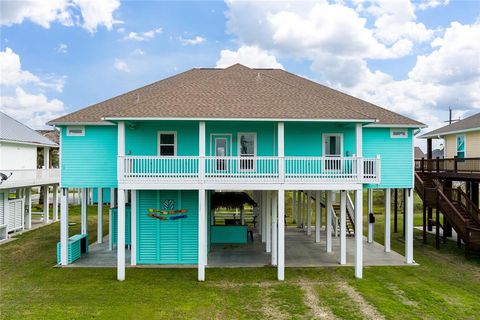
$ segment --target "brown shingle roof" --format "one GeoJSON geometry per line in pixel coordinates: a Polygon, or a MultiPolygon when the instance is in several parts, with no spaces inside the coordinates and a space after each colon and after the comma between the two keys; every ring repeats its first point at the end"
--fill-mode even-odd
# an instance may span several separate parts
{"type": "Polygon", "coordinates": [[[380,124],[423,125],[418,122],[358,99],[279,69],[251,69],[239,64],[224,69],[193,69],[175,76],[162,80],[51,121],[48,124],[77,123],[100,123],[102,118],[184,118],[275,119],[354,119],[368,121],[378,120],[380,124]]]}
{"type": "Polygon", "coordinates": [[[419,138],[434,138],[445,135],[451,133],[458,133],[470,130],[474,130],[476,129],[480,130],[480,112],[469,117],[464,119],[445,126],[419,136],[419,138]]]}

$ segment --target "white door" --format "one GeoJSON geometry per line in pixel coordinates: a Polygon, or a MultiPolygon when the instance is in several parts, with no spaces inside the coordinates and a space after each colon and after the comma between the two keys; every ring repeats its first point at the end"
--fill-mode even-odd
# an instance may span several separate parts
{"type": "Polygon", "coordinates": [[[331,170],[341,170],[341,159],[343,152],[343,134],[323,134],[323,154],[325,158],[325,169],[330,171],[331,170]]]}

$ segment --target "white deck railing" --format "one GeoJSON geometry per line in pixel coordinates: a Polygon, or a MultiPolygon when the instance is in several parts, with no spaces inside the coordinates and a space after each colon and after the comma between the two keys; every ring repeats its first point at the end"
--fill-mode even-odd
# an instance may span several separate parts
{"type": "Polygon", "coordinates": [[[283,158],[271,156],[261,157],[249,157],[245,156],[225,157],[172,156],[119,156],[119,183],[166,183],[199,182],[223,183],[246,182],[277,183],[300,183],[304,182],[321,183],[380,183],[380,158],[334,157],[287,157],[283,158]]]}
{"type": "Polygon", "coordinates": [[[0,172],[10,177],[0,185],[0,189],[13,188],[21,187],[42,185],[49,184],[55,184],[60,182],[60,169],[28,169],[16,170],[0,169],[0,172]]]}

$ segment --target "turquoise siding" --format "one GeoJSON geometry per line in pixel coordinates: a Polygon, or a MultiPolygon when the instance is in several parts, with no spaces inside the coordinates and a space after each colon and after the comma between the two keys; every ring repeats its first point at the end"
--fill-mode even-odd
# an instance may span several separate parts
{"type": "Polygon", "coordinates": [[[133,155],[158,156],[158,131],[175,131],[177,134],[177,156],[198,156],[199,152],[198,146],[199,136],[199,125],[198,121],[146,121],[126,124],[126,131],[125,135],[126,145],[126,155],[133,155]]]}
{"type": "MultiPolygon", "coordinates": [[[[131,245],[131,208],[128,204],[125,209],[125,245],[131,245]]],[[[117,244],[118,234],[118,210],[117,208],[113,208],[111,209],[112,215],[112,220],[111,224],[112,226],[112,230],[110,231],[112,238],[112,244],[115,245],[117,244]]]]}
{"type": "Polygon", "coordinates": [[[363,128],[363,157],[375,157],[380,154],[381,162],[381,184],[377,185],[367,185],[367,187],[374,188],[413,188],[413,154],[412,141],[413,130],[408,129],[408,138],[390,138],[390,128],[363,128]]]}
{"type": "Polygon", "coordinates": [[[206,124],[206,155],[214,155],[214,142],[212,134],[226,134],[231,135],[231,156],[238,156],[238,133],[256,133],[257,139],[257,156],[275,156],[277,153],[277,141],[276,136],[277,128],[276,123],[270,122],[254,122],[226,121],[208,121],[206,124]]]}
{"type": "Polygon", "coordinates": [[[62,128],[61,163],[61,186],[70,188],[93,187],[105,187],[103,188],[117,187],[117,126],[85,126],[85,136],[67,136],[65,128],[62,128]]]}
{"type": "Polygon", "coordinates": [[[285,122],[284,134],[285,136],[284,146],[285,150],[285,156],[323,156],[323,147],[322,143],[323,139],[322,134],[343,134],[343,156],[352,156],[355,152],[355,124],[336,123],[306,122],[285,122]]]}
{"type": "Polygon", "coordinates": [[[138,191],[137,202],[137,262],[140,264],[196,264],[198,260],[198,192],[186,190],[178,191],[163,190],[159,191],[153,190],[144,190],[138,191]],[[175,209],[187,209],[187,218],[182,219],[165,221],[154,218],[148,216],[148,209],[152,208],[164,210],[164,200],[173,200],[175,209]]]}
{"type": "MultiPolygon", "coordinates": [[[[103,197],[102,199],[104,204],[106,204],[110,203],[110,189],[106,188],[107,189],[103,189],[103,197]]],[[[92,200],[94,204],[98,203],[98,188],[95,188],[93,191],[93,198],[92,200]]]]}

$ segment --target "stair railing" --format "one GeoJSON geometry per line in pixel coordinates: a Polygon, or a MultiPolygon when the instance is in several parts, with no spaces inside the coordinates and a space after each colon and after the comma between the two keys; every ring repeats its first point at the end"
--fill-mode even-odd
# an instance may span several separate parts
{"type": "Polygon", "coordinates": [[[462,187],[459,187],[455,189],[451,189],[457,194],[458,199],[456,200],[458,201],[465,207],[466,211],[479,226],[480,224],[480,210],[476,205],[461,188],[462,187]]]}

